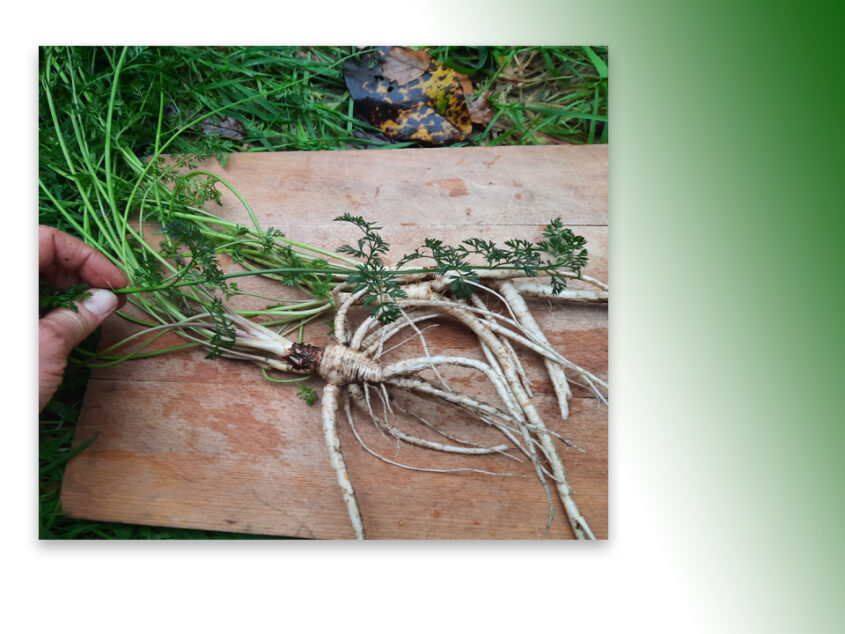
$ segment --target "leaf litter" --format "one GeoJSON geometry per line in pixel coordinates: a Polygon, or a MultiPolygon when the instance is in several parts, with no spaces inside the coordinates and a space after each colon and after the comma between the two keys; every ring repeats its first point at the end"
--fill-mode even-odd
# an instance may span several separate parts
{"type": "Polygon", "coordinates": [[[471,132],[473,123],[484,125],[493,117],[485,95],[475,101],[471,100],[473,93],[472,83],[468,77],[437,62],[426,51],[384,46],[367,50],[344,65],[344,78],[354,102],[354,115],[378,128],[385,136],[398,141],[415,141],[436,145],[444,145],[466,140],[471,132]]]}
{"type": "Polygon", "coordinates": [[[219,120],[208,122],[203,122],[201,126],[203,133],[210,136],[218,136],[227,139],[240,141],[245,139],[247,131],[243,123],[229,116],[219,120]]]}

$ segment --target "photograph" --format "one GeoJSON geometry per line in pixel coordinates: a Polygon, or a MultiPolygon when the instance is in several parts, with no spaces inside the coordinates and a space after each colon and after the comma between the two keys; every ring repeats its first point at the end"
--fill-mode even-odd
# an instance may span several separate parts
{"type": "Polygon", "coordinates": [[[38,46],[39,365],[39,536],[40,540],[251,539],[368,540],[609,540],[609,285],[608,220],[609,76],[608,45],[563,46],[117,46],[38,46]]]}

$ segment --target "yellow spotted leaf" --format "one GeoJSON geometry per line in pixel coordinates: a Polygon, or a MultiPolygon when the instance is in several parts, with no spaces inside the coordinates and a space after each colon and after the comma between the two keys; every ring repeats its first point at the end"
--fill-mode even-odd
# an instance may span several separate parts
{"type": "Polygon", "coordinates": [[[441,145],[464,140],[472,129],[472,117],[466,99],[472,88],[468,78],[432,60],[427,53],[396,47],[381,47],[364,53],[344,66],[344,74],[347,86],[354,101],[356,115],[380,129],[388,137],[402,141],[418,141],[429,144],[441,145]]]}

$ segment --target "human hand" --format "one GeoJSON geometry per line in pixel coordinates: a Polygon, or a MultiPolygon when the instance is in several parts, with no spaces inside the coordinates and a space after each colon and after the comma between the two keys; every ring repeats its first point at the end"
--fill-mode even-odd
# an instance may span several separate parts
{"type": "Polygon", "coordinates": [[[90,285],[91,296],[75,303],[77,312],[64,308],[55,308],[39,320],[39,412],[45,407],[61,383],[68,356],[73,349],[87,337],[110,315],[126,302],[126,298],[117,296],[107,289],[125,287],[129,281],[125,274],[111,263],[103,254],[79,240],[51,227],[39,226],[39,276],[55,289],[63,290],[82,282],[90,285]]]}

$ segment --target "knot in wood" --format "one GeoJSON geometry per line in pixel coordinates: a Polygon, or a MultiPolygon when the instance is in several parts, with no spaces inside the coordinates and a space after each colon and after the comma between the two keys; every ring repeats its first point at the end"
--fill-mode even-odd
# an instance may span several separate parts
{"type": "Polygon", "coordinates": [[[319,370],[320,375],[330,383],[341,385],[349,383],[359,383],[363,382],[376,383],[381,382],[383,378],[381,364],[367,357],[362,353],[338,344],[329,344],[323,352],[319,370]]]}

